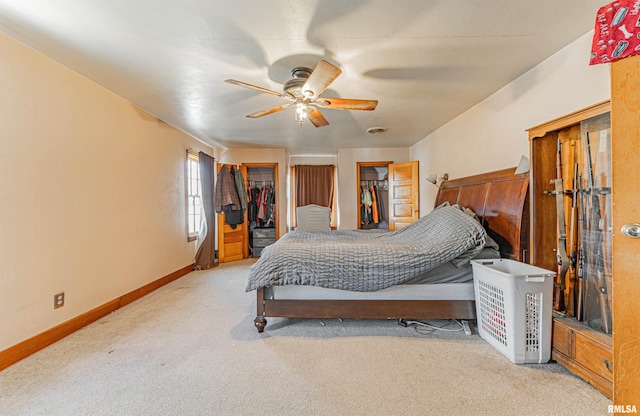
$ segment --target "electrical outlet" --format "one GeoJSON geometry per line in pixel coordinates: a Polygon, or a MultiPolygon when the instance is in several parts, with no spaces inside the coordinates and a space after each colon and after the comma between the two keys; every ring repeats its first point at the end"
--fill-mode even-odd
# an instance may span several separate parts
{"type": "Polygon", "coordinates": [[[54,309],[56,309],[60,308],[64,306],[65,297],[65,293],[63,292],[61,292],[54,295],[54,309]]]}

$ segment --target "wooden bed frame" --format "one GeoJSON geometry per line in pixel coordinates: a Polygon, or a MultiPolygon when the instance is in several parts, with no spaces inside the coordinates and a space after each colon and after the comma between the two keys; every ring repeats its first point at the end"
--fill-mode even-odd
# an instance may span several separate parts
{"type": "MultiPolygon", "coordinates": [[[[471,208],[479,217],[488,234],[499,244],[502,257],[523,261],[527,260],[527,249],[529,241],[528,173],[515,174],[515,168],[511,168],[443,182],[438,191],[435,206],[447,202],[471,208]]],[[[411,319],[476,319],[475,301],[469,300],[305,300],[271,299],[265,298],[265,289],[257,289],[257,316],[254,323],[259,332],[263,332],[267,322],[266,317],[305,318],[411,319]]]]}

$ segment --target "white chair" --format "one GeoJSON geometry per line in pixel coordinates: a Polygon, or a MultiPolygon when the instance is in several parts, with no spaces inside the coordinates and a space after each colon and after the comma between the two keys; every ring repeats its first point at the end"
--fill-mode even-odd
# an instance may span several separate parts
{"type": "Polygon", "coordinates": [[[330,231],[331,227],[330,225],[331,219],[330,217],[331,213],[329,208],[313,204],[302,206],[296,208],[296,230],[317,231],[330,231]]]}

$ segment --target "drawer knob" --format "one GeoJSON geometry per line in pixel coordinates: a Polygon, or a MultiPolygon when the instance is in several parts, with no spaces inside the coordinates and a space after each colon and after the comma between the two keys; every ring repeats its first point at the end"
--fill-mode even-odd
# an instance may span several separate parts
{"type": "Polygon", "coordinates": [[[610,373],[613,373],[613,362],[609,361],[608,359],[604,359],[603,363],[607,369],[610,373]]]}

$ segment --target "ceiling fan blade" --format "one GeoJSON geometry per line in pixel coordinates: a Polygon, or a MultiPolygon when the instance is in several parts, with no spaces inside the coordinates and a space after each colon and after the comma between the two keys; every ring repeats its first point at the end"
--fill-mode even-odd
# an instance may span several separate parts
{"type": "Polygon", "coordinates": [[[314,102],[318,107],[325,108],[348,110],[355,110],[372,111],[376,108],[378,101],[376,100],[345,99],[341,98],[331,98],[321,97],[314,102]]]}
{"type": "Polygon", "coordinates": [[[226,79],[225,82],[232,84],[249,89],[260,92],[269,94],[274,95],[285,98],[292,98],[289,95],[281,93],[267,89],[257,86],[243,82],[231,79],[226,79]]]}
{"type": "Polygon", "coordinates": [[[247,115],[246,117],[253,118],[257,118],[275,113],[286,109],[292,106],[294,104],[292,103],[287,103],[282,105],[274,107],[247,115]]]}
{"type": "Polygon", "coordinates": [[[318,109],[314,107],[310,107],[311,111],[307,114],[307,116],[311,123],[318,127],[329,125],[329,123],[324,117],[318,109]]]}
{"type": "Polygon", "coordinates": [[[339,68],[322,59],[315,68],[303,86],[301,91],[303,95],[307,95],[313,98],[315,98],[322,94],[326,89],[342,72],[339,68]]]}

